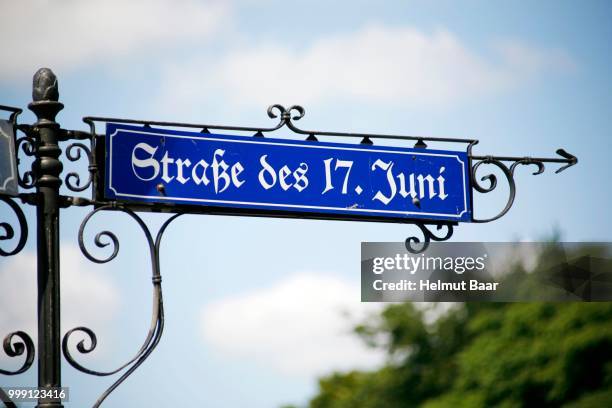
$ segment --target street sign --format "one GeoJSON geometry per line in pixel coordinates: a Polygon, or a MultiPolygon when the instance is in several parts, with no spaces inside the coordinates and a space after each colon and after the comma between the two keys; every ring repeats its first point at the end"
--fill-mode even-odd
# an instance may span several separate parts
{"type": "MultiPolygon", "coordinates": [[[[44,277],[42,290],[38,290],[37,348],[29,334],[23,331],[10,332],[4,339],[5,355],[21,358],[22,365],[8,370],[0,368],[0,375],[18,375],[33,367],[36,354],[39,371],[37,387],[61,389],[62,355],[72,368],[89,375],[118,377],[93,404],[98,406],[148,358],[160,341],[164,322],[160,252],[166,228],[183,213],[216,214],[395,222],[414,225],[422,234],[406,238],[403,247],[421,261],[432,242],[449,241],[459,220],[486,223],[502,218],[511,209],[516,193],[514,171],[518,165],[537,166],[533,174],[541,174],[549,163],[559,164],[558,173],[576,164],[579,159],[562,149],[556,150],[560,157],[547,157],[474,155],[471,149],[479,140],[375,134],[369,135],[299,129],[294,122],[304,117],[305,109],[298,105],[286,108],[278,104],[269,107],[266,114],[278,124],[262,128],[149,121],[87,116],[82,119],[89,127],[89,132],[63,128],[55,119],[64,106],[59,100],[58,79],[49,68],[40,68],[33,78],[33,101],[27,106],[36,116],[36,123],[16,124],[21,109],[0,104],[0,112],[9,112],[12,125],[0,121],[0,180],[5,191],[17,195],[19,139],[24,143],[23,153],[36,159],[28,161],[27,178],[20,185],[27,193],[11,198],[0,191],[0,201],[14,213],[13,222],[0,222],[0,257],[18,254],[24,249],[28,236],[28,220],[18,201],[35,207],[38,277],[44,277]],[[60,337],[60,216],[63,210],[72,207],[90,210],[80,224],[77,240],[82,254],[93,263],[105,264],[119,256],[120,239],[107,225],[95,235],[89,222],[100,212],[119,211],[137,223],[149,248],[153,307],[148,338],[133,358],[113,371],[101,372],[84,366],[78,356],[96,349],[96,333],[86,326],[73,327],[60,337]],[[505,181],[508,187],[506,204],[499,213],[485,219],[475,217],[472,210],[471,188],[482,194],[492,192],[505,181]],[[418,149],[319,142],[317,138],[326,138],[379,141],[392,139],[398,143],[416,142],[418,149]],[[284,131],[293,132],[293,137],[308,138],[304,141],[209,134],[210,129],[220,132],[250,133],[257,136],[284,131]],[[172,212],[154,233],[137,211],[172,212]],[[462,145],[468,149],[460,152],[428,149],[426,143],[462,145]],[[498,168],[502,183],[491,172],[476,179],[476,172],[482,164],[498,168]],[[61,176],[65,163],[86,160],[78,167],[88,175],[70,172],[61,176]],[[149,127],[203,129],[200,133],[153,129],[149,127]],[[98,249],[110,246],[103,256],[90,251],[89,238],[98,249]],[[96,123],[107,123],[106,136],[96,131],[96,123]],[[91,201],[79,194],[91,187],[93,192],[91,201]],[[27,136],[15,140],[14,129],[21,129],[27,136]],[[60,194],[62,182],[65,190],[76,192],[76,196],[60,194]],[[12,241],[13,248],[6,250],[6,241],[12,241]]],[[[39,398],[39,406],[61,408],[61,398],[39,398]]],[[[15,405],[0,386],[0,400],[15,405]]],[[[468,267],[466,259],[461,258],[453,267],[468,267]]],[[[385,270],[390,253],[383,253],[385,270]]]]}
{"type": "Polygon", "coordinates": [[[15,149],[15,142],[12,122],[4,120],[0,120],[0,194],[14,196],[18,196],[18,178],[15,149]]]}
{"type": "Polygon", "coordinates": [[[154,203],[166,210],[170,205],[206,207],[199,210],[214,213],[227,213],[366,220],[404,221],[411,219],[454,221],[471,221],[471,206],[468,157],[466,152],[306,141],[198,133],[108,123],[106,132],[105,177],[104,194],[106,199],[131,202],[135,204],[154,203]]]}

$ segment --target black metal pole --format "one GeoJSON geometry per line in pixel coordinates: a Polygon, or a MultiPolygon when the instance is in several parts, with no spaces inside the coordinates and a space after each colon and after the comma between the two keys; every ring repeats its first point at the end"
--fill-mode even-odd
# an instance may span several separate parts
{"type": "MultiPolygon", "coordinates": [[[[33,79],[33,101],[28,107],[38,117],[34,126],[37,142],[36,160],[34,164],[34,173],[36,178],[37,198],[37,250],[38,264],[37,268],[38,292],[38,384],[39,388],[52,388],[61,387],[60,311],[60,284],[59,239],[59,188],[61,184],[60,174],[62,170],[62,163],[58,160],[61,150],[58,144],[59,124],[55,122],[55,117],[64,106],[58,102],[59,96],[57,78],[50,69],[42,68],[37,71],[33,79]]],[[[57,408],[63,406],[60,399],[39,399],[37,407],[44,408],[57,408]]]]}

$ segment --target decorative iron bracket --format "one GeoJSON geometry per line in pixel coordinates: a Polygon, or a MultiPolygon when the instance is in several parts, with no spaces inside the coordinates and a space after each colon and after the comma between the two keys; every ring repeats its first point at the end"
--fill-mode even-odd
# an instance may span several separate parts
{"type": "MultiPolygon", "coordinates": [[[[105,200],[99,193],[102,176],[100,170],[103,153],[103,135],[96,133],[96,123],[108,123],[137,124],[149,127],[198,129],[203,133],[231,131],[260,138],[285,128],[315,144],[323,138],[347,138],[358,143],[371,145],[380,140],[391,140],[400,143],[414,143],[413,148],[428,149],[428,143],[452,143],[465,145],[468,155],[471,186],[478,193],[490,193],[498,187],[498,177],[491,172],[478,178],[477,173],[482,166],[491,165],[502,173],[509,187],[509,194],[504,208],[497,215],[484,219],[472,218],[471,222],[482,223],[494,221],[504,216],[513,205],[516,194],[515,170],[519,166],[535,166],[534,176],[545,172],[545,163],[559,164],[556,174],[576,164],[578,159],[562,149],[557,150],[558,157],[520,157],[476,155],[471,152],[479,140],[420,136],[335,132],[301,129],[294,124],[305,116],[305,109],[297,105],[286,108],[280,104],[271,105],[266,112],[270,119],[279,119],[272,127],[251,127],[138,120],[89,116],[82,119],[89,127],[89,132],[61,129],[53,118],[62,106],[58,101],[57,81],[51,70],[41,69],[34,78],[34,101],[30,106],[40,119],[35,125],[17,124],[17,118],[22,109],[0,105],[0,111],[8,112],[16,136],[19,132],[23,135],[15,139],[16,152],[35,159],[30,169],[19,175],[19,186],[24,190],[37,190],[14,197],[0,195],[0,201],[9,206],[16,218],[17,231],[9,222],[0,222],[0,256],[10,256],[19,253],[25,246],[28,234],[28,226],[25,216],[16,199],[39,208],[38,234],[46,234],[51,221],[39,212],[43,204],[54,211],[72,206],[93,207],[81,223],[78,235],[79,248],[86,258],[95,263],[111,262],[119,252],[119,240],[113,232],[105,230],[96,234],[93,242],[97,248],[112,247],[112,254],[104,258],[94,256],[85,245],[84,231],[91,218],[102,211],[120,211],[135,220],[145,236],[150,255],[153,287],[151,325],[142,345],[131,359],[116,369],[109,371],[99,371],[88,368],[78,362],[70,348],[70,339],[80,334],[81,338],[76,345],[76,351],[84,355],[95,350],[98,340],[94,332],[86,327],[76,327],[65,333],[61,342],[61,352],[71,366],[84,373],[97,376],[121,375],[95,402],[94,407],[98,407],[126,378],[134,372],[153,351],[160,340],[164,325],[164,309],[161,284],[160,248],[163,235],[170,223],[186,212],[181,209],[165,208],[166,212],[175,213],[163,223],[155,238],[137,212],[139,208],[126,203],[105,200]],[[83,176],[71,171],[61,179],[60,143],[68,143],[64,152],[68,161],[75,162],[86,159],[88,175],[83,176]],[[72,192],[79,194],[91,188],[91,197],[59,195],[59,185],[63,183],[72,192]],[[12,249],[2,249],[4,241],[16,242],[12,249]]],[[[407,238],[405,244],[408,252],[417,253],[424,251],[432,241],[445,241],[450,239],[457,223],[448,221],[406,220],[406,224],[415,224],[421,232],[422,237],[412,236],[407,238]]],[[[2,350],[10,357],[26,356],[20,368],[11,371],[0,369],[0,375],[15,375],[23,373],[33,365],[35,351],[34,343],[29,335],[20,330],[5,336],[2,350]]],[[[60,343],[59,330],[44,337],[54,345],[50,352],[39,352],[39,378],[42,385],[58,384],[57,375],[60,343]]],[[[57,279],[57,298],[41,298],[46,302],[59,302],[59,271],[50,263],[51,279],[57,279]]],[[[45,400],[38,406],[61,407],[61,401],[45,400]]],[[[46,317],[58,320],[48,323],[59,327],[59,313],[46,317]]],[[[58,240],[51,235],[49,243],[57,250],[58,240]]],[[[47,313],[48,304],[43,302],[43,313],[47,313]]],[[[5,401],[7,397],[0,389],[0,396],[5,401]]],[[[47,329],[39,325],[39,339],[42,331],[47,329]]],[[[49,350],[50,344],[42,343],[49,350]]]]}

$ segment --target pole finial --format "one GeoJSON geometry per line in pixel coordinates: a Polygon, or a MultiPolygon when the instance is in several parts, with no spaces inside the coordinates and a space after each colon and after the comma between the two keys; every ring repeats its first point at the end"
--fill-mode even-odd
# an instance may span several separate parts
{"type": "Polygon", "coordinates": [[[34,102],[43,101],[58,101],[59,99],[58,81],[56,76],[50,68],[40,68],[35,74],[33,78],[33,91],[32,96],[34,102]]]}

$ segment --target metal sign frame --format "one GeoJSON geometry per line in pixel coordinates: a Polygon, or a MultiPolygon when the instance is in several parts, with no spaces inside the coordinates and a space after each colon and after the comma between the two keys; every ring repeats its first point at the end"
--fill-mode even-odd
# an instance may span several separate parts
{"type": "Polygon", "coordinates": [[[0,110],[10,111],[11,114],[8,120],[0,120],[0,139],[5,147],[0,152],[2,165],[7,174],[0,173],[0,194],[14,196],[18,196],[18,182],[17,159],[15,148],[16,118],[19,113],[18,109],[5,106],[0,106],[0,110]]]}
{"type": "Polygon", "coordinates": [[[105,175],[103,194],[98,200],[121,201],[127,205],[136,206],[149,203],[162,209],[170,204],[173,209],[201,212],[209,214],[231,214],[232,208],[242,215],[262,215],[270,217],[281,217],[365,221],[405,222],[432,221],[471,222],[471,189],[466,152],[356,144],[321,142],[214,134],[207,134],[121,125],[109,123],[106,130],[104,159],[105,175]],[[225,160],[238,161],[243,179],[237,188],[227,181],[228,191],[220,194],[212,192],[212,180],[207,179],[208,189],[188,181],[190,171],[181,167],[182,184],[168,178],[163,182],[159,160],[163,151],[186,155],[192,168],[200,157],[198,153],[211,153],[220,146],[224,155],[221,159],[226,166],[225,160]],[[261,166],[258,155],[278,164],[303,165],[302,190],[293,189],[283,190],[276,184],[268,189],[260,188],[261,180],[254,175],[261,166]],[[143,144],[155,150],[147,164],[157,166],[156,179],[144,180],[137,176],[132,164],[134,151],[143,144]],[[331,160],[341,158],[350,169],[336,176],[344,177],[341,188],[323,191],[333,179],[332,168],[325,170],[324,159],[331,160]],[[433,185],[427,185],[424,178],[408,183],[408,172],[434,171],[443,167],[444,177],[436,174],[431,179],[433,185]],[[374,159],[382,159],[393,164],[386,171],[381,168],[371,169],[374,159]],[[443,201],[434,193],[441,182],[442,186],[443,201]],[[398,194],[399,173],[403,176],[403,189],[398,194]],[[378,189],[380,203],[374,201],[374,189],[378,189]],[[389,181],[389,170],[394,174],[392,188],[389,181]],[[414,188],[414,197],[410,196],[405,190],[414,188]],[[380,197],[390,200],[383,204],[380,197]],[[424,197],[420,187],[428,192],[424,197]],[[396,194],[391,198],[391,187],[396,194]]]}

